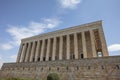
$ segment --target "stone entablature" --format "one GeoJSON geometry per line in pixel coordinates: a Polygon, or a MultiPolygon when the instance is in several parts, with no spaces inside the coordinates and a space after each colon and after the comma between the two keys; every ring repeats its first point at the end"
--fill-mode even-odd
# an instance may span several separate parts
{"type": "Polygon", "coordinates": [[[79,80],[84,79],[91,80],[89,79],[96,80],[119,80],[120,78],[120,56],[110,56],[112,57],[97,58],[87,59],[89,58],[77,60],[66,60],[52,61],[40,62],[18,63],[4,63],[3,67],[2,65],[2,70],[0,72],[0,77],[4,77],[5,76],[9,77],[32,78],[40,80],[46,80],[48,74],[51,73],[58,73],[60,76],[61,80],[79,80]]]}

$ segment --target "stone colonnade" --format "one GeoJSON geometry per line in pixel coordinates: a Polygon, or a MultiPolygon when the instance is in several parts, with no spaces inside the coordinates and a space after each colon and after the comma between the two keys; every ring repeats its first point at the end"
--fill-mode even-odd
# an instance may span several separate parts
{"type": "Polygon", "coordinates": [[[86,31],[83,31],[71,33],[54,37],[42,39],[32,41],[24,43],[25,42],[21,42],[17,59],[17,62],[31,62],[46,61],[63,60],[75,59],[90,58],[95,57],[99,57],[108,56],[108,55],[107,51],[104,37],[103,32],[104,31],[100,28],[96,29],[90,29],[86,31]]]}
{"type": "MultiPolygon", "coordinates": [[[[101,44],[98,44],[99,46],[98,47],[98,51],[97,48],[95,45],[95,41],[97,42],[97,39],[95,39],[95,36],[93,30],[91,30],[89,31],[83,32],[71,34],[65,35],[58,37],[51,38],[42,40],[35,41],[27,43],[21,43],[19,52],[17,62],[26,62],[43,61],[59,60],[72,59],[77,59],[86,58],[97,57],[100,55],[96,53],[99,52],[104,52],[101,50],[103,50],[101,46],[100,45],[101,44]],[[99,47],[100,46],[100,49],[99,47]]],[[[97,36],[99,36],[98,33],[97,36]]],[[[101,55],[104,56],[104,54],[101,55]]],[[[101,43],[101,39],[100,42],[101,43]]],[[[96,42],[96,46],[97,44],[96,42]]]]}

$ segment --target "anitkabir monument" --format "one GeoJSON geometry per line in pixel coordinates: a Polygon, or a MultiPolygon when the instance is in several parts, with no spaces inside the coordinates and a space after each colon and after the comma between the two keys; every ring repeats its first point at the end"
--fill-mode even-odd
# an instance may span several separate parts
{"type": "Polygon", "coordinates": [[[4,63],[0,71],[0,77],[7,77],[28,78],[40,80],[46,80],[48,75],[51,73],[55,73],[59,74],[60,80],[120,80],[120,56],[109,56],[108,53],[106,42],[103,29],[102,26],[102,21],[97,21],[95,22],[89,23],[69,28],[52,32],[47,33],[27,38],[21,40],[21,44],[19,50],[16,62],[14,63],[4,63]]]}

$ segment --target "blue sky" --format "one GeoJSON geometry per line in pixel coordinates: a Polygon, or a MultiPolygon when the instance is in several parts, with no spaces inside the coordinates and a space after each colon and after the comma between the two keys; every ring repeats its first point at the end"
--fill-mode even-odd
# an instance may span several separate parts
{"type": "Polygon", "coordinates": [[[18,51],[20,40],[23,38],[40,34],[66,28],[78,25],[96,21],[99,20],[103,20],[103,26],[107,43],[108,48],[110,57],[111,56],[120,55],[120,8],[120,0],[0,0],[0,64],[1,66],[3,62],[15,62],[18,51]]]}

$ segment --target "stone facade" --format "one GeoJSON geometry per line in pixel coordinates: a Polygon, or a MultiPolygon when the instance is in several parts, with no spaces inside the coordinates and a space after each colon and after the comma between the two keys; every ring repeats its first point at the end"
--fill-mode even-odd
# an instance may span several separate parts
{"type": "Polygon", "coordinates": [[[120,80],[120,56],[116,56],[112,57],[108,57],[94,58],[88,58],[77,60],[66,60],[50,61],[33,62],[23,63],[4,63],[3,67],[2,65],[2,71],[1,69],[0,76],[3,77],[12,77],[27,78],[31,78],[41,80],[46,80],[48,74],[51,73],[56,73],[60,76],[60,80],[120,80]]]}
{"type": "Polygon", "coordinates": [[[51,73],[56,73],[60,76],[60,80],[119,80],[120,78],[120,56],[109,57],[103,30],[101,21],[98,21],[86,24],[85,24],[78,26],[73,27],[48,33],[35,36],[28,38],[22,39],[16,63],[4,63],[0,71],[0,77],[12,77],[27,78],[31,78],[41,80],[46,80],[48,74],[51,73]]]}

